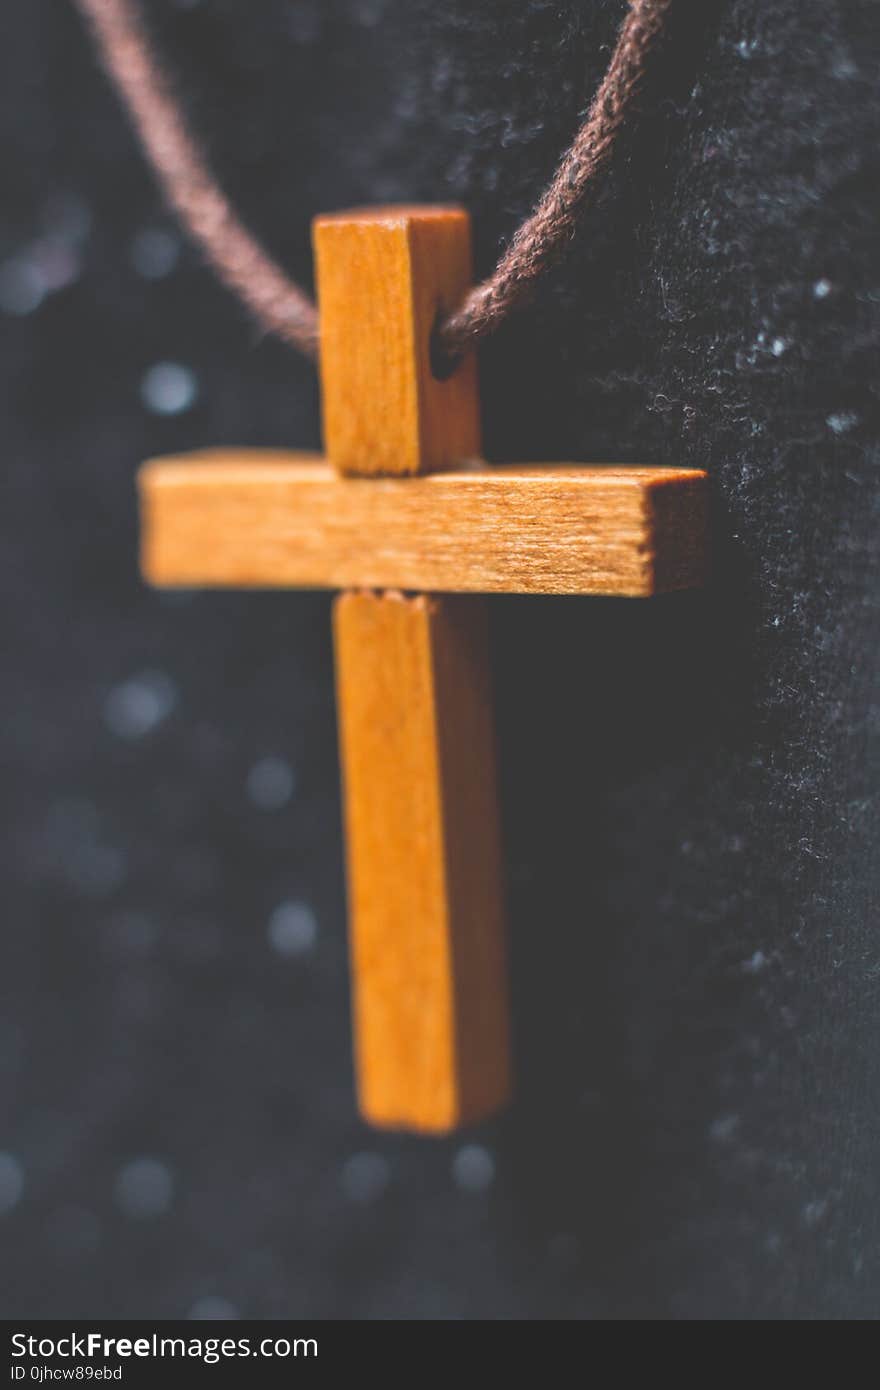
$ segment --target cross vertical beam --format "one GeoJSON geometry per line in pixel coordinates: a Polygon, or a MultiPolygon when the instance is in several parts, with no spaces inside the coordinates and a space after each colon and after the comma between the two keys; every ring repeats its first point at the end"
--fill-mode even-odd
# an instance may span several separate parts
{"type": "MultiPolygon", "coordinates": [[[[510,1084],[507,995],[493,724],[484,599],[351,591],[336,599],[334,625],[346,830],[355,1053],[361,1111],[375,1125],[439,1132],[483,1118],[506,1102],[510,1084]]],[[[321,374],[325,445],[330,462],[346,475],[412,475],[454,467],[479,454],[479,414],[475,365],[471,357],[447,380],[439,381],[430,368],[430,334],[437,315],[464,291],[471,279],[469,218],[463,210],[418,206],[318,218],[314,233],[321,326],[321,374]]]]}
{"type": "Polygon", "coordinates": [[[471,599],[348,592],[336,600],[334,614],[340,736],[344,780],[354,1024],[360,1109],[372,1123],[437,1132],[480,1118],[505,1100],[509,1084],[506,993],[492,717],[483,601],[471,599]]]}
{"type": "Polygon", "coordinates": [[[317,217],[312,226],[320,317],[320,367],[325,455],[341,473],[363,476],[414,475],[451,468],[480,454],[480,419],[475,357],[470,353],[449,378],[440,381],[431,370],[430,337],[439,312],[457,302],[472,280],[470,218],[464,209],[433,205],[368,209],[317,217]]]}

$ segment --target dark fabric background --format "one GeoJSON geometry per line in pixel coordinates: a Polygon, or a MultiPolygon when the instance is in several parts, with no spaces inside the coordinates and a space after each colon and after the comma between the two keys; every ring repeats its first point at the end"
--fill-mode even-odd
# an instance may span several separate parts
{"type": "MultiPolygon", "coordinates": [[[[0,1193],[7,1316],[242,1316],[576,1318],[874,1318],[880,1293],[880,938],[876,916],[877,652],[877,387],[880,8],[874,0],[680,0],[642,119],[630,131],[565,263],[481,356],[486,447],[490,459],[637,460],[708,467],[714,483],[717,577],[712,593],[656,602],[503,599],[492,603],[520,1093],[506,1118],[446,1142],[371,1134],[353,1113],[328,596],[148,593],[138,578],[134,469],[144,455],[213,443],[317,445],[317,393],[312,368],[259,335],[187,247],[170,268],[143,232],[174,228],[68,3],[15,0],[0,17],[0,270],[3,856],[0,1193]],[[144,374],[170,360],[195,374],[192,407],[165,418],[144,404],[144,374]],[[315,947],[285,954],[267,928],[279,904],[294,901],[316,914],[315,947]],[[267,758],[281,783],[275,810],[259,805],[267,758]]],[[[309,216],[360,201],[459,199],[473,211],[481,272],[534,199],[595,89],[624,7],[618,0],[144,0],[166,59],[243,215],[298,278],[310,278],[309,216]]]]}

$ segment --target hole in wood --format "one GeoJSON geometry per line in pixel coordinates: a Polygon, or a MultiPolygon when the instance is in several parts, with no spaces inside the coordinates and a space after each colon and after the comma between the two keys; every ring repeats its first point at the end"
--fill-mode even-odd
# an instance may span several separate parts
{"type": "Polygon", "coordinates": [[[461,355],[453,356],[447,353],[443,345],[439,329],[445,313],[444,305],[440,303],[437,308],[431,330],[429,344],[429,358],[432,374],[437,381],[444,382],[452,377],[463,359],[461,355]]]}

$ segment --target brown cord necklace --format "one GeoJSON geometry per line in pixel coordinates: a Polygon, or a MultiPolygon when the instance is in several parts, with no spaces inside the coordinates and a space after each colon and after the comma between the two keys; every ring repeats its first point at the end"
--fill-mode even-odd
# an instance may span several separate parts
{"type": "Polygon", "coordinates": [[[217,270],[265,329],[319,360],[325,457],[270,450],[218,450],[150,462],[141,470],[142,568],[150,583],[175,587],[301,587],[342,589],[334,604],[337,697],[344,790],[356,1072],[360,1112],[373,1125],[438,1133],[482,1119],[506,1103],[511,1087],[503,891],[485,593],[649,596],[701,585],[705,572],[706,477],[694,469],[563,465],[490,466],[481,463],[475,344],[499,326],[573,236],[577,211],[605,165],[639,88],[672,0],[631,0],[607,73],[583,124],[531,216],[520,226],[488,280],[471,287],[469,217],[463,209],[438,206],[367,209],[316,218],[313,230],[319,310],[247,232],[212,178],[156,61],[132,0],[79,0],[169,200],[217,270]]]}
{"type": "MultiPolygon", "coordinates": [[[[317,356],[320,332],[316,306],[248,232],[213,178],[152,48],[135,0],[74,0],[93,30],[107,70],[126,106],[164,192],[217,273],[247,306],[261,327],[313,358],[317,356]]],[[[673,0],[630,0],[610,63],[586,117],[538,204],[514,235],[491,275],[468,291],[461,303],[436,326],[440,354],[451,364],[500,326],[509,313],[529,296],[537,279],[557,259],[574,234],[577,214],[587,195],[607,165],[617,136],[641,88],[652,49],[662,33],[673,0]]]]}

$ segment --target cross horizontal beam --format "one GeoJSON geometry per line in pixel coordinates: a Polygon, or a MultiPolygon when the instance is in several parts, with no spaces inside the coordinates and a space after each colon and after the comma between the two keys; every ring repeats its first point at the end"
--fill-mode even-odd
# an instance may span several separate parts
{"type": "Polygon", "coordinates": [[[362,588],[457,592],[647,596],[702,585],[706,571],[707,479],[702,471],[668,468],[562,465],[476,466],[413,478],[344,478],[317,455],[266,450],[218,450],[150,461],[139,474],[143,521],[142,566],[146,579],[160,586],[362,588]]]}

